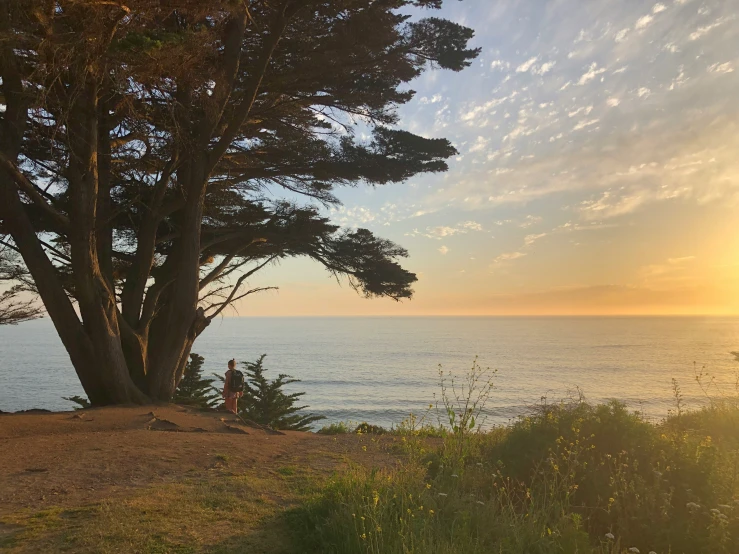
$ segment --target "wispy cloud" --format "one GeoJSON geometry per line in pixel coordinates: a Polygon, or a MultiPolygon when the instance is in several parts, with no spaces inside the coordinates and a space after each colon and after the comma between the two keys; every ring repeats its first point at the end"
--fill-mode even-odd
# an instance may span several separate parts
{"type": "Polygon", "coordinates": [[[501,264],[499,263],[515,260],[523,257],[528,254],[521,252],[507,252],[509,253],[504,253],[498,256],[493,260],[493,264],[501,264]]]}
{"type": "Polygon", "coordinates": [[[537,56],[531,58],[520,65],[516,69],[516,73],[524,73],[529,71],[535,65],[539,58],[537,56]]]}

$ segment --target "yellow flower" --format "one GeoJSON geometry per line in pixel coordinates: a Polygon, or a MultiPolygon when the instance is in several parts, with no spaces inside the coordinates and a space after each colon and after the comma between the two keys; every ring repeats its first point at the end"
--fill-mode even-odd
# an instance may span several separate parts
{"type": "Polygon", "coordinates": [[[427,489],[430,489],[431,488],[431,484],[429,483],[427,483],[426,486],[427,489]]]}
{"type": "Polygon", "coordinates": [[[362,539],[365,540],[366,540],[366,535],[364,532],[361,536],[362,539]]]}
{"type": "Polygon", "coordinates": [[[435,513],[433,509],[430,509],[429,512],[430,515],[434,515],[434,513],[435,513]]]}

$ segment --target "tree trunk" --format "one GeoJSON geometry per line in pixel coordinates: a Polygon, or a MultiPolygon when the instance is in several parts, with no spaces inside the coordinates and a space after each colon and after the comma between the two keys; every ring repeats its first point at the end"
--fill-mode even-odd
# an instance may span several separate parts
{"type": "Polygon", "coordinates": [[[203,207],[207,181],[207,155],[193,155],[178,171],[178,181],[183,184],[187,197],[178,218],[180,234],[175,246],[173,262],[170,271],[175,274],[175,278],[164,294],[166,300],[162,312],[152,324],[150,340],[148,391],[152,398],[164,401],[171,400],[178,381],[177,374],[182,364],[182,359],[186,360],[195,337],[200,334],[199,327],[204,325],[198,321],[204,317],[198,309],[200,266],[200,239],[203,207]]]}
{"type": "MultiPolygon", "coordinates": [[[[115,292],[110,278],[105,277],[99,254],[107,252],[107,221],[99,219],[98,208],[107,205],[110,188],[101,187],[98,170],[98,146],[99,115],[98,102],[99,88],[95,77],[87,76],[84,90],[79,92],[72,107],[68,133],[70,156],[68,171],[70,218],[73,222],[69,230],[72,269],[75,285],[75,292],[84,329],[92,345],[94,360],[99,377],[97,385],[110,403],[124,404],[131,403],[145,403],[149,400],[136,386],[130,376],[123,351],[117,311],[115,292]],[[98,237],[105,242],[98,246],[98,237]]],[[[101,391],[90,391],[85,388],[88,395],[98,396],[101,391]]],[[[87,68],[79,73],[86,76],[87,68]]]]}

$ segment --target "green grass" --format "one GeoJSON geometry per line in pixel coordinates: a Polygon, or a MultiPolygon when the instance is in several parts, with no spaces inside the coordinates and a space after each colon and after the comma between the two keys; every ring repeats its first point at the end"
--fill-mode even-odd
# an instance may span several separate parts
{"type": "MultiPolygon", "coordinates": [[[[307,463],[236,474],[215,468],[213,475],[145,488],[130,496],[71,509],[58,507],[0,518],[0,548],[5,552],[56,552],[225,553],[232,552],[432,554],[504,553],[509,554],[623,554],[636,547],[642,553],[700,553],[736,554],[739,550],[739,406],[726,402],[695,412],[681,412],[656,426],[616,402],[599,406],[575,402],[541,408],[511,426],[477,433],[467,427],[429,437],[420,426],[379,436],[362,434],[354,435],[367,449],[368,461],[379,452],[398,452],[397,462],[377,469],[356,464],[329,477],[314,473],[307,463]]],[[[228,462],[225,456],[213,455],[219,462],[228,462]]]]}
{"type": "Polygon", "coordinates": [[[345,422],[335,422],[324,426],[316,432],[319,434],[328,435],[334,435],[347,434],[351,432],[350,429],[349,424],[345,422]]]}
{"type": "Polygon", "coordinates": [[[304,542],[313,552],[340,553],[559,553],[623,553],[634,547],[643,553],[706,552],[728,554],[739,552],[739,409],[736,404],[725,403],[673,417],[656,426],[615,402],[598,407],[576,402],[543,408],[509,427],[484,433],[465,432],[447,433],[440,447],[428,449],[428,441],[410,436],[405,442],[407,461],[399,467],[382,471],[357,468],[335,478],[324,491],[294,514],[295,527],[305,531],[304,542]]]}
{"type": "Polygon", "coordinates": [[[441,396],[438,412],[449,422],[446,426],[429,423],[432,406],[421,416],[412,415],[389,431],[369,424],[334,423],[321,429],[321,435],[353,434],[345,440],[330,440],[358,456],[353,464],[329,477],[320,471],[329,457],[351,460],[348,454],[315,450],[299,464],[232,473],[229,455],[214,453],[216,463],[208,476],[143,489],[131,496],[72,509],[55,508],[0,517],[0,549],[9,552],[70,552],[213,553],[252,552],[344,554],[613,554],[686,554],[690,553],[735,554],[739,553],[739,399],[724,398],[701,410],[684,412],[679,387],[675,384],[676,411],[657,425],[617,402],[594,406],[580,400],[541,406],[509,426],[482,430],[478,424],[493,385],[488,373],[475,362],[462,385],[440,370],[441,396]]]}
{"type": "Polygon", "coordinates": [[[0,549],[7,553],[36,552],[178,554],[203,553],[270,552],[291,554],[302,551],[286,522],[284,513],[320,486],[310,473],[293,471],[290,478],[275,479],[258,473],[237,475],[219,474],[202,481],[189,480],[143,489],[133,496],[117,499],[108,499],[92,505],[74,509],[53,508],[37,512],[26,511],[3,517],[0,521],[0,549]]]}

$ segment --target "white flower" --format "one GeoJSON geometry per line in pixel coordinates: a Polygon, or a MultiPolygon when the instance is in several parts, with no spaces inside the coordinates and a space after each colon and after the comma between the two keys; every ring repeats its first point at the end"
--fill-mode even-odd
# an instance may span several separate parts
{"type": "Polygon", "coordinates": [[[438,496],[442,497],[446,497],[448,496],[447,493],[438,493],[438,496]]]}
{"type": "Polygon", "coordinates": [[[686,506],[690,511],[700,509],[700,505],[694,502],[690,502],[686,504],[686,506]]]}
{"type": "Polygon", "coordinates": [[[484,502],[480,501],[477,501],[476,503],[483,506],[485,505],[484,502]]]}
{"type": "Polygon", "coordinates": [[[717,507],[726,510],[730,510],[733,508],[729,505],[725,504],[721,504],[717,507]]]}
{"type": "Polygon", "coordinates": [[[458,475],[456,474],[452,474],[451,477],[454,478],[458,478],[458,475]]]}
{"type": "Polygon", "coordinates": [[[717,517],[718,519],[725,520],[727,519],[727,516],[724,514],[718,514],[717,517]]]}
{"type": "Polygon", "coordinates": [[[610,540],[614,540],[615,538],[615,536],[611,533],[610,532],[605,534],[605,537],[610,540]]]}
{"type": "Polygon", "coordinates": [[[633,554],[640,554],[640,553],[639,549],[635,547],[632,547],[628,549],[628,553],[629,552],[633,554]]]}
{"type": "Polygon", "coordinates": [[[720,510],[713,508],[715,509],[711,509],[710,512],[715,515],[719,515],[721,514],[720,510]]]}

